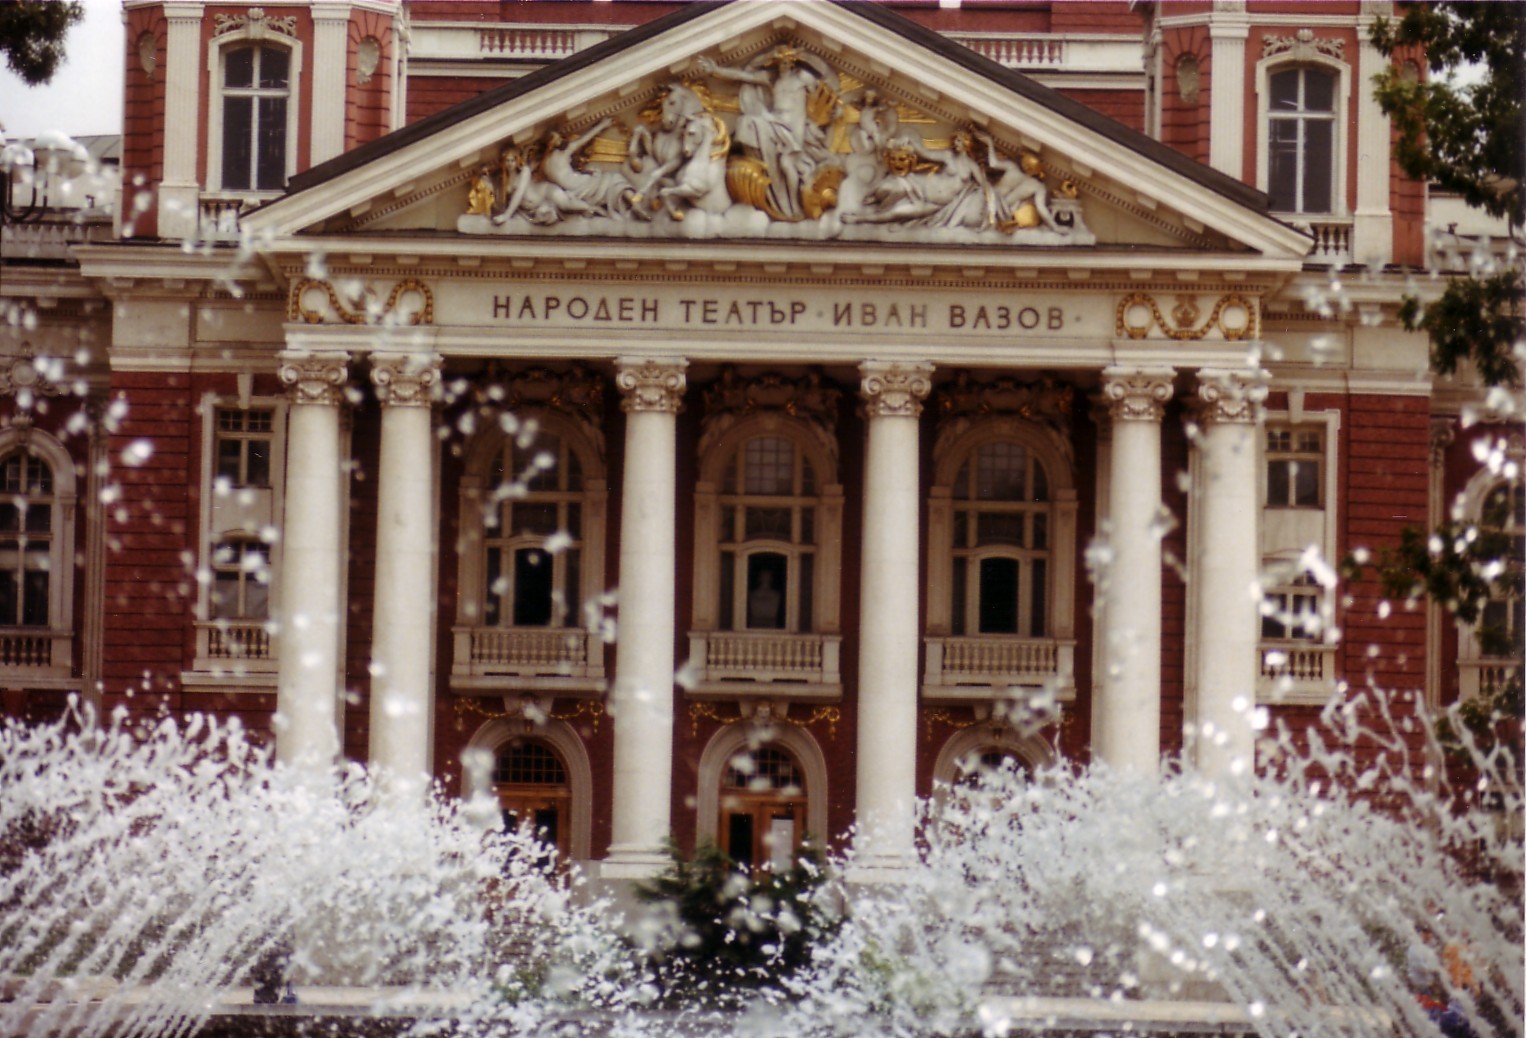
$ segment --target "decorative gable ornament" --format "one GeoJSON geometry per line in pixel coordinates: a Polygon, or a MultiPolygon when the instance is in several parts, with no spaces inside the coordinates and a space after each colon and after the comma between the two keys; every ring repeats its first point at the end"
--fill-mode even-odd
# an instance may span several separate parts
{"type": "Polygon", "coordinates": [[[1302,28],[1294,36],[1280,36],[1272,35],[1264,37],[1262,43],[1262,58],[1288,53],[1293,60],[1306,60],[1318,55],[1344,61],[1345,40],[1331,37],[1316,37],[1311,29],[1302,28]]]}
{"type": "Polygon", "coordinates": [[[297,18],[293,15],[269,17],[262,8],[252,7],[244,14],[229,15],[223,14],[214,15],[214,37],[242,31],[251,39],[257,40],[265,38],[271,32],[294,38],[297,34],[297,18]]]}
{"type": "Polygon", "coordinates": [[[495,164],[480,167],[472,177],[458,231],[476,235],[601,235],[644,238],[772,238],[1043,245],[1093,245],[1096,240],[1085,224],[1076,183],[1050,175],[1036,154],[1004,152],[990,135],[959,126],[941,125],[908,103],[839,70],[800,43],[785,43],[731,68],[700,55],[689,77],[665,82],[646,109],[603,117],[581,131],[563,126],[527,144],[508,143],[495,164]]]}

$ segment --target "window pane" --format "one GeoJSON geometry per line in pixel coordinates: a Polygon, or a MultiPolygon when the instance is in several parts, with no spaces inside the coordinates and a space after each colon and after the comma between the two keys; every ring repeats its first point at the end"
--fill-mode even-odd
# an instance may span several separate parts
{"type": "Polygon", "coordinates": [[[968,500],[970,496],[969,492],[970,464],[967,460],[961,466],[954,482],[952,495],[955,500],[968,500]]]}
{"type": "Polygon", "coordinates": [[[1270,123],[1268,139],[1268,191],[1271,209],[1275,211],[1288,212],[1298,212],[1298,122],[1291,120],[1275,120],[1270,123]]]}
{"type": "Polygon", "coordinates": [[[1035,460],[1032,467],[1033,471],[1033,492],[1030,499],[1036,502],[1044,502],[1049,500],[1049,491],[1046,471],[1041,463],[1035,460]]]}
{"type": "Polygon", "coordinates": [[[283,97],[259,98],[259,118],[257,187],[261,190],[274,190],[282,188],[285,183],[286,155],[286,121],[287,99],[283,97]]]}
{"type": "Polygon", "coordinates": [[[800,577],[798,593],[800,598],[797,604],[798,620],[798,631],[809,632],[813,630],[814,561],[814,555],[809,552],[800,556],[798,562],[800,577]]]}
{"type": "Polygon", "coordinates": [[[1046,592],[1047,564],[1045,559],[1034,559],[1030,564],[1030,577],[1031,581],[1030,594],[1029,636],[1037,638],[1045,636],[1047,627],[1047,596],[1046,592]]]}
{"type": "Polygon", "coordinates": [[[787,541],[792,540],[791,520],[792,516],[792,508],[768,508],[748,507],[746,511],[744,537],[749,540],[758,539],[775,539],[787,541]]]}
{"type": "Polygon", "coordinates": [[[0,570],[0,626],[15,626],[20,614],[17,575],[12,569],[0,570]]]}
{"type": "Polygon", "coordinates": [[[575,492],[583,491],[583,475],[579,458],[575,451],[566,450],[565,460],[566,476],[564,489],[575,492]]]}
{"type": "Polygon", "coordinates": [[[1298,104],[1299,69],[1294,68],[1276,72],[1269,77],[1270,105],[1273,111],[1297,111],[1298,104]]]}
{"type": "Polygon", "coordinates": [[[230,618],[238,616],[238,596],[239,578],[237,572],[219,572],[215,574],[210,599],[210,614],[212,619],[230,618]]]}
{"type": "Polygon", "coordinates": [[[1289,493],[1291,482],[1291,462],[1285,459],[1274,459],[1267,462],[1267,506],[1272,507],[1285,507],[1290,504],[1289,493]]]}
{"type": "Polygon", "coordinates": [[[21,509],[14,503],[0,503],[0,531],[11,532],[19,532],[21,523],[21,509]]]}
{"type": "Polygon", "coordinates": [[[778,437],[759,437],[748,441],[745,446],[746,485],[744,492],[748,494],[769,495],[790,495],[793,491],[794,447],[790,440],[778,437]]]}
{"type": "Polygon", "coordinates": [[[32,534],[49,534],[51,526],[51,505],[44,503],[39,504],[32,504],[25,510],[25,529],[32,534]]]}
{"type": "Polygon", "coordinates": [[[1294,495],[1296,504],[1301,507],[1318,507],[1320,503],[1320,465],[1308,460],[1293,462],[1294,495]]]}
{"type": "Polygon", "coordinates": [[[252,487],[268,487],[270,483],[270,442],[263,440],[250,440],[248,444],[248,456],[246,484],[252,487]]]}
{"type": "Polygon", "coordinates": [[[747,627],[751,629],[784,629],[786,616],[785,603],[787,572],[787,560],[785,556],[773,553],[760,553],[749,556],[747,562],[747,627]]]}
{"type": "MultiPolygon", "coordinates": [[[[29,569],[24,575],[23,615],[21,623],[26,626],[47,626],[49,622],[49,573],[45,570],[29,569]]],[[[44,554],[41,559],[45,564],[48,557],[44,554]]]]}
{"type": "Polygon", "coordinates": [[[573,548],[565,553],[566,586],[563,590],[565,605],[565,613],[559,625],[577,627],[582,625],[581,574],[579,549],[573,548]]]}
{"type": "Polygon", "coordinates": [[[727,823],[728,853],[736,865],[743,870],[750,868],[753,862],[752,846],[753,838],[753,819],[750,813],[733,812],[729,814],[727,823]]]}
{"type": "Polygon", "coordinates": [[[736,556],[734,552],[722,552],[721,557],[720,584],[720,612],[719,625],[722,630],[735,630],[734,617],[735,575],[736,556]]]}
{"type": "Polygon", "coordinates": [[[984,513],[977,516],[977,533],[979,545],[1000,545],[1023,546],[1023,522],[1024,516],[1020,513],[984,513]]]}
{"type": "Polygon", "coordinates": [[[497,625],[500,621],[501,611],[500,606],[503,590],[500,584],[502,578],[501,553],[500,548],[488,548],[486,555],[486,574],[487,592],[484,613],[484,623],[488,625],[497,625]]]}
{"type": "Polygon", "coordinates": [[[980,633],[996,633],[1015,634],[1018,630],[1017,608],[1019,581],[1019,562],[1009,558],[988,558],[980,560],[980,633]]]}
{"type": "Polygon", "coordinates": [[[957,636],[964,636],[967,631],[966,615],[968,586],[967,571],[969,560],[965,557],[958,557],[954,559],[953,582],[953,595],[951,625],[952,633],[957,636]]]}
{"type": "Polygon", "coordinates": [[[1306,68],[1302,70],[1304,77],[1304,110],[1311,112],[1333,112],[1336,78],[1334,74],[1315,68],[1306,68]]]}
{"type": "Polygon", "coordinates": [[[1019,445],[1008,443],[993,443],[980,447],[977,457],[977,498],[983,500],[1021,501],[1024,497],[1026,474],[1026,450],[1019,445]]]}
{"type": "Polygon", "coordinates": [[[1329,213],[1332,207],[1333,138],[1335,124],[1329,120],[1306,120],[1304,124],[1305,141],[1302,212],[1315,213],[1329,213]]]}
{"type": "Polygon", "coordinates": [[[566,505],[566,519],[565,532],[575,540],[580,541],[582,537],[581,506],[577,501],[566,505]]]}
{"type": "Polygon", "coordinates": [[[1040,512],[1034,514],[1032,518],[1032,530],[1031,547],[1035,549],[1047,549],[1047,513],[1040,512]]]}
{"type": "Polygon", "coordinates": [[[259,74],[259,85],[263,88],[281,89],[287,86],[289,71],[289,53],[282,48],[274,47],[266,47],[260,49],[259,74]]]}
{"type": "Polygon", "coordinates": [[[245,582],[244,593],[245,599],[243,611],[243,615],[246,619],[257,620],[263,620],[269,618],[268,597],[269,591],[268,586],[252,578],[245,582]]]}
{"type": "Polygon", "coordinates": [[[253,99],[248,97],[226,97],[224,101],[223,113],[222,170],[222,187],[229,189],[249,189],[251,185],[253,99]]]}
{"type": "Polygon", "coordinates": [[[814,509],[809,507],[800,509],[800,521],[801,531],[799,544],[815,545],[816,541],[814,525],[814,509]]]}
{"type": "Polygon", "coordinates": [[[1287,608],[1287,596],[1280,594],[1269,594],[1264,597],[1261,635],[1262,639],[1285,639],[1289,637],[1288,628],[1284,620],[1287,608]]]}
{"type": "Polygon", "coordinates": [[[521,534],[550,535],[558,530],[558,506],[553,503],[519,503],[512,506],[511,526],[510,534],[521,534]]]}
{"type": "Polygon", "coordinates": [[[225,52],[225,85],[229,87],[251,87],[253,83],[255,47],[250,46],[231,48],[225,52]]]}
{"type": "Polygon", "coordinates": [[[514,555],[514,615],[513,622],[515,626],[545,626],[551,622],[552,613],[553,562],[548,554],[536,547],[516,551],[514,555]]]}
{"type": "Polygon", "coordinates": [[[216,478],[227,480],[229,484],[236,486],[241,484],[240,464],[242,451],[242,442],[235,439],[219,439],[217,445],[216,478]]]}

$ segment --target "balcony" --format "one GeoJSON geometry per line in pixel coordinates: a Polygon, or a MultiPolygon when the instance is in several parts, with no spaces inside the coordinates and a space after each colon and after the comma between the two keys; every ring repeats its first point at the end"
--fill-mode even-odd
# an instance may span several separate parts
{"type": "Polygon", "coordinates": [[[1296,641],[1262,641],[1261,646],[1260,679],[1258,683],[1258,701],[1275,703],[1323,705],[1334,691],[1336,646],[1296,641]]]}
{"type": "Polygon", "coordinates": [[[0,628],[0,670],[6,677],[29,678],[67,678],[71,672],[72,635],[39,628],[0,628]]]}
{"type": "Polygon", "coordinates": [[[1055,639],[1038,639],[988,635],[963,637],[930,637],[926,639],[926,667],[922,690],[925,700],[972,701],[987,700],[1014,687],[1032,689],[1049,687],[1057,690],[1061,701],[1073,698],[1074,642],[1055,639]]]}
{"type": "Polygon", "coordinates": [[[1511,677],[1519,673],[1522,663],[1515,659],[1489,658],[1459,660],[1459,699],[1464,700],[1494,693],[1502,689],[1511,677]]]}
{"type": "Polygon", "coordinates": [[[563,693],[598,692],[604,689],[604,643],[596,633],[570,628],[514,628],[474,626],[454,628],[454,663],[451,682],[456,689],[491,691],[531,690],[563,693]]]}
{"type": "Polygon", "coordinates": [[[242,214],[258,205],[261,199],[208,193],[203,193],[199,201],[198,237],[201,241],[216,243],[236,243],[240,241],[240,220],[242,214]]]}
{"type": "Polygon", "coordinates": [[[1120,73],[1142,81],[1143,49],[1139,37],[1101,34],[1025,35],[1006,33],[966,33],[952,32],[945,34],[947,38],[1005,67],[1032,73],[1057,72],[1120,73]]]}
{"type": "Polygon", "coordinates": [[[699,699],[734,698],[738,696],[790,700],[835,700],[841,697],[840,636],[809,633],[759,632],[709,632],[689,632],[690,654],[685,670],[693,676],[686,684],[690,697],[699,699]]]}
{"type": "Polygon", "coordinates": [[[272,636],[270,622],[260,619],[219,619],[196,622],[197,647],[194,671],[225,676],[232,675],[273,674],[277,668],[276,639],[272,636]]]}
{"type": "Polygon", "coordinates": [[[1293,216],[1287,218],[1294,227],[1313,236],[1313,246],[1304,258],[1305,265],[1340,268],[1354,263],[1353,244],[1353,221],[1349,219],[1332,218],[1308,219],[1293,216]]]}

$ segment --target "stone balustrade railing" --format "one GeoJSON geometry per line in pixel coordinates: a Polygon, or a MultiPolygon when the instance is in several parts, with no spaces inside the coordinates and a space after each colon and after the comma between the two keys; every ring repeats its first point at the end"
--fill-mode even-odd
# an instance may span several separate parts
{"type": "Polygon", "coordinates": [[[68,635],[60,635],[46,629],[28,628],[0,628],[0,668],[34,674],[59,671],[67,675],[70,665],[70,649],[72,638],[68,635]]]}
{"type": "Polygon", "coordinates": [[[110,240],[114,234],[110,219],[81,222],[64,214],[31,223],[6,222],[0,229],[0,255],[9,260],[68,260],[70,246],[89,242],[110,240]]]}
{"type": "Polygon", "coordinates": [[[840,636],[809,633],[766,632],[691,632],[688,668],[695,676],[695,690],[718,691],[729,689],[745,694],[750,685],[761,694],[819,696],[824,693],[840,693],[840,636]]]}
{"type": "Polygon", "coordinates": [[[1258,693],[1259,699],[1281,702],[1323,703],[1334,689],[1336,646],[1296,641],[1263,641],[1261,645],[1260,679],[1258,693]]]}
{"type": "Polygon", "coordinates": [[[1486,658],[1459,661],[1459,699],[1466,699],[1493,693],[1503,688],[1512,676],[1520,673],[1521,661],[1508,659],[1486,658]]]}
{"type": "Polygon", "coordinates": [[[271,625],[268,621],[257,619],[224,619],[196,622],[197,644],[197,670],[241,670],[249,672],[273,672],[278,658],[271,625]]]}
{"type": "Polygon", "coordinates": [[[1304,262],[1341,268],[1354,262],[1353,243],[1353,222],[1349,219],[1330,218],[1295,222],[1295,226],[1313,235],[1314,243],[1304,262]]]}
{"type": "Polygon", "coordinates": [[[455,628],[455,674],[459,677],[531,676],[585,678],[600,678],[603,673],[602,644],[592,644],[596,636],[580,629],[508,628],[480,626],[455,628]]]}
{"type": "Polygon", "coordinates": [[[922,690],[928,698],[955,698],[986,697],[1014,686],[1040,687],[1053,686],[1065,691],[1071,689],[1074,659],[1074,642],[1070,640],[987,635],[962,637],[930,637],[926,639],[926,669],[922,690]]]}

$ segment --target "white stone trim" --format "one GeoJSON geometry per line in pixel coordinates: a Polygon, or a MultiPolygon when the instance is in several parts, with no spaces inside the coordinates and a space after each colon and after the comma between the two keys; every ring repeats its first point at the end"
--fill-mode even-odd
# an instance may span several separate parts
{"type": "Polygon", "coordinates": [[[720,806],[720,786],[729,763],[740,751],[773,745],[786,750],[800,766],[804,777],[807,808],[805,834],[823,843],[833,835],[827,831],[828,777],[823,751],[811,733],[800,727],[778,720],[762,730],[751,722],[741,722],[724,727],[711,738],[701,753],[698,769],[698,788],[696,798],[696,833],[699,841],[717,841],[720,806]]]}
{"type": "MultiPolygon", "coordinates": [[[[473,733],[462,753],[481,750],[495,755],[499,748],[516,739],[542,742],[553,750],[566,768],[569,790],[569,858],[574,861],[588,861],[591,857],[591,843],[593,786],[590,759],[582,740],[567,722],[548,719],[532,725],[519,717],[494,719],[486,722],[473,733]]],[[[462,792],[468,797],[484,794],[492,796],[496,790],[490,780],[486,789],[477,789],[473,784],[475,776],[471,769],[463,769],[466,788],[462,792]]]]}

